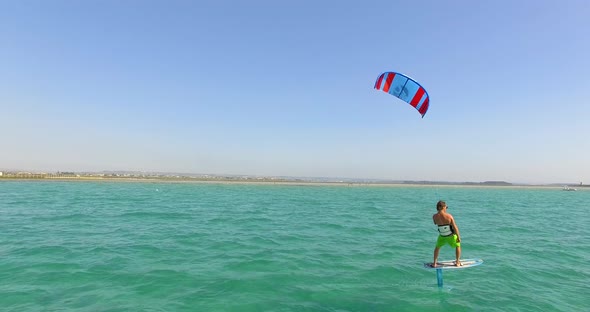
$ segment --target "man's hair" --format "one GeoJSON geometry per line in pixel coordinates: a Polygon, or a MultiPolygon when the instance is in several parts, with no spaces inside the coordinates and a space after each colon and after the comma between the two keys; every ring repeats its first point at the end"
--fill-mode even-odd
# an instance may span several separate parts
{"type": "Polygon", "coordinates": [[[439,211],[443,209],[445,206],[446,208],[446,202],[441,200],[440,199],[437,203],[437,211],[439,211]]]}

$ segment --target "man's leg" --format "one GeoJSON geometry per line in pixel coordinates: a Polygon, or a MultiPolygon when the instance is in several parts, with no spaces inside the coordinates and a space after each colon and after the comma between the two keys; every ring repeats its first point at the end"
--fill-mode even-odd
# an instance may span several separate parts
{"type": "Polygon", "coordinates": [[[457,266],[461,266],[462,265],[460,261],[461,251],[461,247],[459,246],[457,247],[456,248],[456,261],[455,265],[457,266]]]}
{"type": "Polygon", "coordinates": [[[437,266],[437,260],[439,255],[440,247],[435,247],[434,252],[433,267],[437,266]]]}

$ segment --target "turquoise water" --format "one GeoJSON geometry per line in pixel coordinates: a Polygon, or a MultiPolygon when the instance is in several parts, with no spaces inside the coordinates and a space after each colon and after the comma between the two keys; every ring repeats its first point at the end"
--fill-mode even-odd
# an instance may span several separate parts
{"type": "MultiPolygon", "coordinates": [[[[590,217],[590,190],[564,192],[559,189],[508,188],[316,186],[62,182],[0,182],[0,310],[5,311],[582,311],[590,308],[590,217]],[[479,267],[445,271],[443,288],[437,288],[435,271],[422,269],[422,262],[430,262],[437,233],[431,219],[438,199],[445,199],[462,233],[463,258],[483,258],[485,263],[479,267]]],[[[445,246],[441,251],[441,259],[453,259],[454,250],[445,246]]]]}

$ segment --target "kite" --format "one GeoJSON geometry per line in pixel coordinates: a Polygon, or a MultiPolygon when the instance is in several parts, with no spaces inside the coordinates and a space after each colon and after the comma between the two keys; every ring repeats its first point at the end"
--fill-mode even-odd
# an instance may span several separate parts
{"type": "Polygon", "coordinates": [[[377,79],[374,88],[390,94],[406,102],[414,107],[420,113],[423,119],[429,107],[429,96],[425,89],[417,82],[411,78],[400,73],[392,72],[383,72],[377,79]]]}

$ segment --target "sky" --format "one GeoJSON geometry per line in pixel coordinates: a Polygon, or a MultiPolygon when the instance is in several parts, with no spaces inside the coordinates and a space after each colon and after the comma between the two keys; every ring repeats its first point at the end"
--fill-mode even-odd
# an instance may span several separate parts
{"type": "Polygon", "coordinates": [[[452,1],[259,1],[180,1],[88,0],[82,1],[0,0],[0,168],[48,172],[120,170],[206,174],[420,180],[461,182],[506,181],[516,183],[590,183],[590,102],[587,95],[590,88],[590,2],[585,0],[549,1],[544,0],[452,1]],[[384,71],[402,72],[418,81],[430,94],[430,108],[424,118],[411,106],[390,95],[373,89],[376,78],[384,71]]]}

